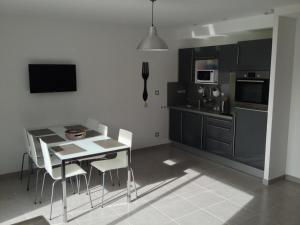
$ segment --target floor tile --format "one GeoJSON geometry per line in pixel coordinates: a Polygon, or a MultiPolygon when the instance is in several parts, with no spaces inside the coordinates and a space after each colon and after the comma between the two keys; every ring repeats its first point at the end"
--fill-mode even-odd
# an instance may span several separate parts
{"type": "Polygon", "coordinates": [[[213,216],[203,211],[199,210],[197,211],[192,213],[181,218],[175,221],[182,225],[225,225],[225,223],[213,216]]]}
{"type": "Polygon", "coordinates": [[[208,211],[215,216],[224,222],[232,225],[241,224],[245,221],[256,215],[256,213],[252,211],[244,209],[243,207],[237,206],[233,204],[228,201],[226,201],[219,204],[217,204],[206,209],[208,211]]]}
{"type": "Polygon", "coordinates": [[[225,199],[217,195],[210,191],[206,191],[198,194],[192,197],[186,199],[187,201],[196,206],[199,208],[207,208],[218,203],[225,201],[225,199]]]}

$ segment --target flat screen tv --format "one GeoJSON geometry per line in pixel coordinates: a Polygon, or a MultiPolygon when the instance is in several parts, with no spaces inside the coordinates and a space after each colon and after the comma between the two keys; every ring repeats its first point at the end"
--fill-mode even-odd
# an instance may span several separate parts
{"type": "Polygon", "coordinates": [[[28,67],[29,73],[30,93],[39,93],[60,92],[66,92],[77,91],[76,70],[76,65],[72,64],[29,64],[28,67]]]}

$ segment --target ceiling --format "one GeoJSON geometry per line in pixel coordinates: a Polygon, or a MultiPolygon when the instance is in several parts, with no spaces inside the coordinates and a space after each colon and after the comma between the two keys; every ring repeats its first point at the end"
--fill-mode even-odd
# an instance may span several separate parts
{"type": "MultiPolygon", "coordinates": [[[[114,23],[123,24],[142,25],[150,23],[151,15],[151,2],[148,0],[0,0],[0,15],[5,15],[38,16],[69,19],[94,20],[106,23],[114,23]]],[[[155,22],[162,26],[177,26],[197,24],[201,24],[211,22],[215,22],[223,20],[262,14],[267,10],[273,8],[296,3],[300,3],[300,0],[158,0],[155,5],[155,22]]]]}

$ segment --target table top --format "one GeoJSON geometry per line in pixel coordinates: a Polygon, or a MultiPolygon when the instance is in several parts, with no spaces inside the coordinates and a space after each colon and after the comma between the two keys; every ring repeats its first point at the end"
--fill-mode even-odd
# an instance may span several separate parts
{"type": "Polygon", "coordinates": [[[111,139],[112,138],[102,135],[103,134],[95,135],[95,134],[90,137],[78,140],[68,140],[65,136],[65,132],[67,128],[63,125],[59,126],[53,126],[44,128],[50,130],[55,134],[51,134],[41,137],[43,140],[43,137],[52,140],[52,142],[48,144],[49,150],[53,152],[60,160],[64,160],[66,161],[95,156],[114,152],[123,151],[129,148],[128,146],[124,145],[117,145],[114,147],[109,147],[111,148],[105,147],[105,148],[99,145],[99,141],[111,139]],[[57,150],[56,146],[63,147],[68,145],[74,145],[82,149],[82,151],[75,151],[75,153],[70,152],[69,154],[63,153],[57,150]],[[52,135],[58,136],[63,139],[48,138],[52,135]],[[65,141],[53,142],[53,140],[63,140],[65,141]]]}

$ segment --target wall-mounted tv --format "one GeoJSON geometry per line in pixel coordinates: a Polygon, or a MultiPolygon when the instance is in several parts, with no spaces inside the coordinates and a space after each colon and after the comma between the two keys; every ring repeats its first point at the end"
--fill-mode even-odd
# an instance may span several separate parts
{"type": "Polygon", "coordinates": [[[60,92],[66,92],[77,91],[76,70],[76,65],[72,64],[29,64],[28,67],[29,73],[30,93],[39,93],[60,92]]]}

